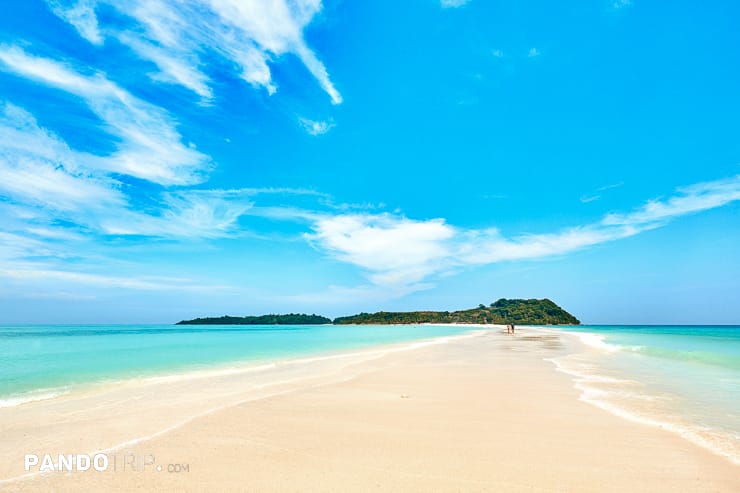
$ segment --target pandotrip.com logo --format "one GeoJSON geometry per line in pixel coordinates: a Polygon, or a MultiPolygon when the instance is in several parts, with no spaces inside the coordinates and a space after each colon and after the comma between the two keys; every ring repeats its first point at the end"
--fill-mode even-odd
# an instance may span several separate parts
{"type": "Polygon", "coordinates": [[[178,463],[158,462],[153,454],[135,454],[131,453],[121,454],[96,453],[91,454],[45,454],[24,454],[24,470],[29,473],[40,472],[46,473],[51,472],[77,472],[81,473],[90,472],[121,472],[144,473],[148,472],[163,473],[185,473],[190,472],[190,465],[186,463],[178,463]]]}

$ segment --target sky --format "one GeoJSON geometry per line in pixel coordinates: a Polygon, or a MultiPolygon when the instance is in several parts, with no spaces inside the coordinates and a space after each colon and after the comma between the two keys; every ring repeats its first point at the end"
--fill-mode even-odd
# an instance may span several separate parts
{"type": "Polygon", "coordinates": [[[740,57],[739,4],[733,1],[660,3],[641,0],[538,1],[428,0],[353,2],[342,0],[29,0],[0,4],[0,323],[168,323],[191,317],[296,312],[340,316],[362,311],[469,308],[501,298],[550,298],[588,324],[740,324],[740,57]]]}

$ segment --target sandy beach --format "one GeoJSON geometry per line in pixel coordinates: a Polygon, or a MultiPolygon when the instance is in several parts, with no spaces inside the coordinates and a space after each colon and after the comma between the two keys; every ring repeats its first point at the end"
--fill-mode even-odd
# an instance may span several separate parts
{"type": "Polygon", "coordinates": [[[51,472],[0,483],[0,490],[7,491],[426,491],[530,491],[740,492],[740,467],[668,431],[623,420],[582,401],[569,376],[558,372],[548,358],[569,352],[580,342],[568,336],[523,329],[514,338],[495,328],[473,337],[454,338],[440,343],[358,353],[353,355],[280,365],[251,372],[231,371],[191,378],[131,384],[117,389],[0,410],[0,480],[24,475],[24,453],[80,453],[106,449],[112,465],[104,472],[51,472]]]}

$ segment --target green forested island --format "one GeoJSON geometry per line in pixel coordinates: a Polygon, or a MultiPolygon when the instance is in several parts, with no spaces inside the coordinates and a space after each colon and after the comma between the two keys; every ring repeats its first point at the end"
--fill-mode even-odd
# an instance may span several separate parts
{"type": "Polygon", "coordinates": [[[428,323],[466,323],[489,324],[542,325],[578,325],[581,321],[548,299],[500,299],[488,306],[481,304],[476,308],[451,312],[447,311],[382,312],[371,313],[362,313],[355,315],[331,319],[317,315],[294,314],[235,317],[228,316],[208,318],[200,318],[178,322],[178,324],[217,325],[287,325],[336,324],[340,325],[351,324],[405,324],[428,323]]]}
{"type": "Polygon", "coordinates": [[[331,319],[319,315],[295,314],[290,314],[278,315],[274,314],[258,316],[251,316],[237,317],[229,316],[198,318],[191,320],[184,320],[177,323],[177,325],[308,325],[329,324],[333,323],[331,319]]]}
{"type": "Polygon", "coordinates": [[[366,313],[345,317],[340,317],[334,320],[334,324],[398,324],[421,323],[466,323],[489,324],[542,325],[577,325],[581,322],[575,317],[548,299],[501,299],[487,306],[481,304],[476,308],[452,312],[444,311],[384,312],[366,313]]]}

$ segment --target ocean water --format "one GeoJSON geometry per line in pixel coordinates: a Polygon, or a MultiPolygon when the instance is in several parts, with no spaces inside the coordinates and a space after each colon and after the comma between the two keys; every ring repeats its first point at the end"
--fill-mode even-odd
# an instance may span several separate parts
{"type": "MultiPolygon", "coordinates": [[[[326,355],[374,346],[465,334],[480,327],[420,325],[385,326],[215,326],[136,325],[0,326],[0,408],[10,408],[32,402],[49,399],[94,385],[139,378],[174,376],[192,371],[259,365],[286,359],[326,355]]],[[[563,326],[537,329],[563,334],[566,340],[576,336],[580,343],[568,344],[549,359],[559,371],[571,376],[582,400],[623,418],[673,432],[740,465],[740,327],[668,326],[563,326]]]]}
{"type": "Polygon", "coordinates": [[[583,344],[582,348],[567,355],[551,359],[559,370],[570,375],[581,394],[581,399],[623,418],[671,431],[740,465],[740,326],[575,326],[545,329],[575,334],[583,344]]]}
{"type": "Polygon", "coordinates": [[[169,375],[212,368],[232,364],[256,365],[275,360],[331,353],[383,344],[390,344],[469,332],[472,327],[419,325],[389,326],[278,325],[273,326],[224,325],[220,326],[174,325],[45,325],[41,326],[0,326],[0,407],[11,407],[30,402],[53,398],[95,384],[129,379],[169,375]]]}

